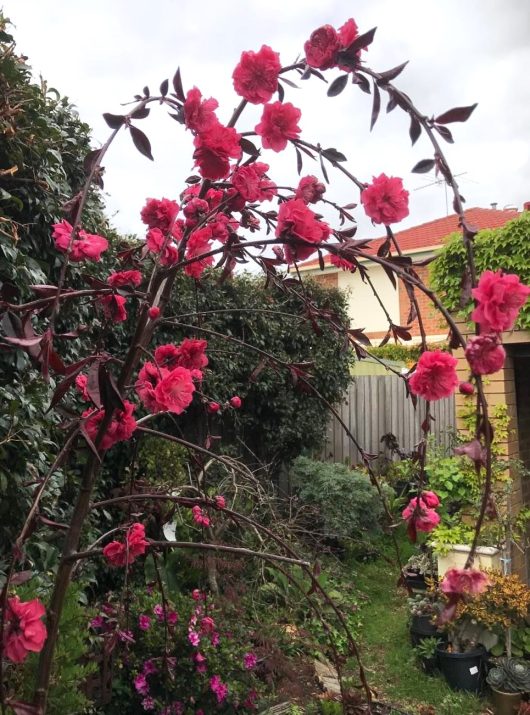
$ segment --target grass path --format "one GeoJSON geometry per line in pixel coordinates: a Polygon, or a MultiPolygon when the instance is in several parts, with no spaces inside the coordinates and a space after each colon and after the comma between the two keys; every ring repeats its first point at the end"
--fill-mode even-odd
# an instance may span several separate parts
{"type": "Polygon", "coordinates": [[[396,587],[396,570],[384,560],[369,563],[355,565],[355,584],[367,600],[361,604],[363,660],[367,670],[368,680],[378,693],[378,697],[416,715],[481,715],[489,712],[486,701],[469,694],[457,693],[449,689],[442,676],[427,676],[417,667],[410,643],[407,622],[406,593],[396,587]],[[434,712],[426,706],[434,706],[434,712]]]}

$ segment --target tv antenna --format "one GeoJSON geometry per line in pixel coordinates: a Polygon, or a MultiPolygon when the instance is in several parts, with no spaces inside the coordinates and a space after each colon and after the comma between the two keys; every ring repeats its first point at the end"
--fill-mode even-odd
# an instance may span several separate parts
{"type": "MultiPolygon", "coordinates": [[[[422,190],[428,188],[432,186],[439,186],[444,185],[445,200],[446,210],[446,216],[450,215],[449,214],[448,193],[448,183],[446,179],[441,177],[426,185],[415,188],[414,191],[422,190]]],[[[461,172],[454,175],[454,178],[465,175],[469,172],[461,172]]]]}

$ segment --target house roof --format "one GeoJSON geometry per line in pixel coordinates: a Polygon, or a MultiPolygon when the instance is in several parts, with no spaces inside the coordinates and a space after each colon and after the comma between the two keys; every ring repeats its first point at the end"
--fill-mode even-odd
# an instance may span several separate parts
{"type": "MultiPolygon", "coordinates": [[[[441,245],[445,237],[459,230],[459,218],[456,213],[448,216],[418,225],[401,231],[395,232],[395,236],[404,254],[423,248],[433,248],[441,245]]],[[[466,221],[479,229],[495,228],[503,226],[509,221],[520,215],[516,209],[506,210],[474,207],[465,210],[466,221]]],[[[366,250],[374,253],[387,237],[373,239],[366,250]]],[[[311,269],[319,266],[319,261],[317,259],[307,261],[299,265],[299,269],[311,269]]],[[[328,253],[323,258],[326,265],[330,265],[330,257],[328,253]]]]}

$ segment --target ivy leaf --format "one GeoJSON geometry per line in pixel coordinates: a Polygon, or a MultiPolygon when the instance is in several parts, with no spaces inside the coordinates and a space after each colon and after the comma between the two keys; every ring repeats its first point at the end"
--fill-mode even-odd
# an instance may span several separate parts
{"type": "Polygon", "coordinates": [[[131,135],[135,146],[141,154],[153,161],[154,160],[151,151],[151,145],[149,140],[147,136],[139,128],[132,126],[130,128],[131,135]]]}
{"type": "Polygon", "coordinates": [[[327,91],[327,96],[332,97],[339,95],[343,91],[346,86],[348,82],[349,74],[343,74],[338,77],[332,82],[327,91]]]}
{"type": "Polygon", "coordinates": [[[471,115],[477,106],[477,103],[464,107],[457,107],[449,110],[436,117],[434,121],[437,124],[446,124],[456,122],[465,122],[471,115]]]}

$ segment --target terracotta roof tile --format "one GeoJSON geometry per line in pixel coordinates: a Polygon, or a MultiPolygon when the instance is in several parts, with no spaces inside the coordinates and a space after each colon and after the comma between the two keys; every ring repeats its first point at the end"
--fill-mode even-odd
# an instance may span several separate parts
{"type": "MultiPolygon", "coordinates": [[[[423,248],[428,248],[441,245],[445,237],[459,229],[457,214],[453,214],[448,216],[418,225],[395,233],[397,239],[401,248],[404,253],[423,248]]],[[[518,211],[490,209],[476,207],[465,210],[465,217],[468,223],[482,229],[500,227],[520,215],[518,211]]],[[[299,265],[299,268],[306,269],[318,267],[318,260],[309,260],[299,265]]],[[[368,250],[375,252],[385,238],[377,238],[372,241],[368,250]]],[[[325,264],[329,265],[330,261],[329,253],[324,256],[325,264]]]]}

